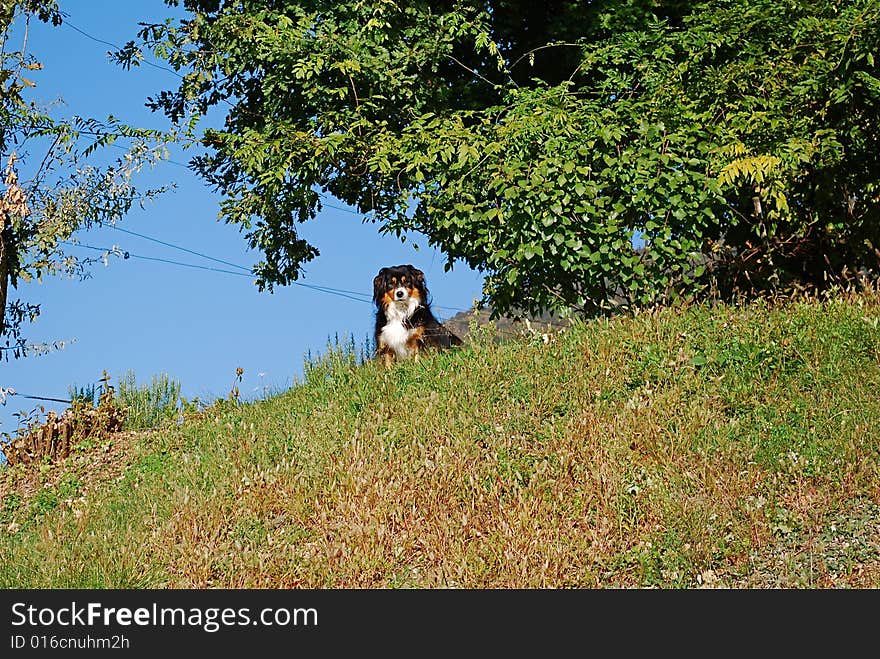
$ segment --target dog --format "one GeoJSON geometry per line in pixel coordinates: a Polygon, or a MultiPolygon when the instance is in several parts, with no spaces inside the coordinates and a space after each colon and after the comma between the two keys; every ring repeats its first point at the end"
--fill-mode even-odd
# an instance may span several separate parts
{"type": "Polygon", "coordinates": [[[382,359],[387,368],[394,362],[411,358],[418,360],[420,351],[427,348],[442,349],[462,345],[462,340],[437,320],[430,308],[429,293],[426,286],[423,272],[410,264],[382,268],[374,279],[374,289],[373,300],[376,306],[375,334],[376,357],[382,359]]]}

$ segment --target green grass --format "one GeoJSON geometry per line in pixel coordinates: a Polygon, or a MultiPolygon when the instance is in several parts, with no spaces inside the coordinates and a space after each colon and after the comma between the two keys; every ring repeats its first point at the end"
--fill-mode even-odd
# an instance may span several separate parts
{"type": "Polygon", "coordinates": [[[754,587],[880,588],[880,295],[868,293],[832,299],[742,306],[698,306],[581,323],[545,341],[532,338],[498,344],[483,336],[463,348],[385,370],[338,342],[308,362],[303,382],[286,392],[252,404],[222,400],[184,422],[146,435],[131,449],[124,471],[80,493],[85,483],[71,479],[64,493],[22,497],[13,469],[1,479],[0,587],[336,587],[754,587]]]}
{"type": "Polygon", "coordinates": [[[138,384],[133,371],[129,371],[119,378],[115,394],[116,402],[126,409],[125,428],[129,430],[149,429],[175,421],[178,417],[181,387],[179,381],[173,380],[166,374],[160,374],[152,377],[149,384],[138,384]]]}
{"type": "Polygon", "coordinates": [[[39,489],[34,495],[26,500],[20,493],[11,490],[5,494],[0,502],[0,527],[7,532],[22,528],[33,529],[63,502],[71,501],[79,495],[82,484],[76,474],[70,473],[63,473],[59,481],[51,486],[39,489]]]}

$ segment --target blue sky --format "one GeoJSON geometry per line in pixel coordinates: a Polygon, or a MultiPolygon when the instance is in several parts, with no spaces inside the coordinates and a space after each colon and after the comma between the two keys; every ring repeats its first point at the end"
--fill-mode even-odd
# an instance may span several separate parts
{"type": "MultiPolygon", "coordinates": [[[[0,362],[0,388],[13,388],[21,395],[67,398],[69,384],[83,385],[97,381],[105,369],[113,379],[132,369],[141,383],[162,372],[180,381],[184,397],[206,400],[226,396],[234,383],[236,367],[244,368],[241,395],[251,398],[289,387],[301,372],[304,354],[323,351],[329,336],[352,334],[359,343],[372,332],[374,314],[371,304],[294,285],[260,293],[251,278],[139,259],[111,259],[109,267],[95,265],[86,281],[52,278],[41,284],[23,284],[9,294],[43,306],[40,318],[25,330],[32,341],[66,341],[67,347],[46,355],[0,362]]],[[[109,46],[81,34],[73,26],[97,39],[120,45],[136,36],[138,21],[158,22],[168,15],[182,15],[159,0],[61,0],[70,24],[55,28],[37,23],[31,26],[28,48],[45,66],[36,76],[35,98],[42,102],[64,99],[55,115],[78,115],[106,119],[109,114],[133,125],[163,129],[168,127],[165,118],[143,107],[147,97],[176,85],[177,76],[149,65],[126,72],[108,60],[109,46]]],[[[438,316],[443,318],[470,307],[481,296],[482,276],[461,263],[444,273],[442,256],[421,242],[421,249],[385,235],[335,199],[329,201],[338,208],[325,208],[316,219],[301,226],[302,233],[322,254],[306,267],[305,283],[370,294],[373,276],[383,266],[409,262],[424,270],[438,316]]],[[[119,227],[249,268],[261,255],[249,251],[239,229],[216,220],[220,198],[184,166],[167,161],[135,182],[143,188],[173,183],[177,186],[144,209],[134,209],[119,227]]],[[[133,254],[225,269],[223,265],[109,227],[80,234],[81,243],[99,247],[117,246],[133,254]]],[[[60,411],[67,406],[13,396],[0,409],[0,432],[11,432],[17,425],[16,412],[32,410],[39,404],[60,411]]],[[[171,160],[184,164],[191,154],[172,150],[171,160]]],[[[79,255],[96,256],[86,248],[72,248],[79,255]]]]}

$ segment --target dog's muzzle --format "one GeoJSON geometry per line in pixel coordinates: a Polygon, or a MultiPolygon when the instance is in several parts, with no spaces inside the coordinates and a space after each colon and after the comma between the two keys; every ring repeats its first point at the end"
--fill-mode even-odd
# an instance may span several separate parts
{"type": "Polygon", "coordinates": [[[407,295],[407,291],[403,288],[397,288],[394,292],[394,299],[398,301],[406,300],[407,295]]]}

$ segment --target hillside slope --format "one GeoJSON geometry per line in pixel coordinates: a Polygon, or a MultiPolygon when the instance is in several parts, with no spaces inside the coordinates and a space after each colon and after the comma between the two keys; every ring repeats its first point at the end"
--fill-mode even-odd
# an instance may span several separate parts
{"type": "Polygon", "coordinates": [[[221,403],[175,427],[127,439],[124,452],[93,476],[88,459],[47,467],[36,475],[44,484],[28,488],[28,474],[9,468],[0,477],[0,587],[14,587],[334,587],[797,587],[880,587],[880,295],[871,292],[830,301],[671,309],[625,318],[577,323],[556,335],[496,343],[476,329],[465,348],[384,371],[371,362],[360,366],[345,350],[333,350],[308,369],[305,383],[256,405],[221,403]]]}

